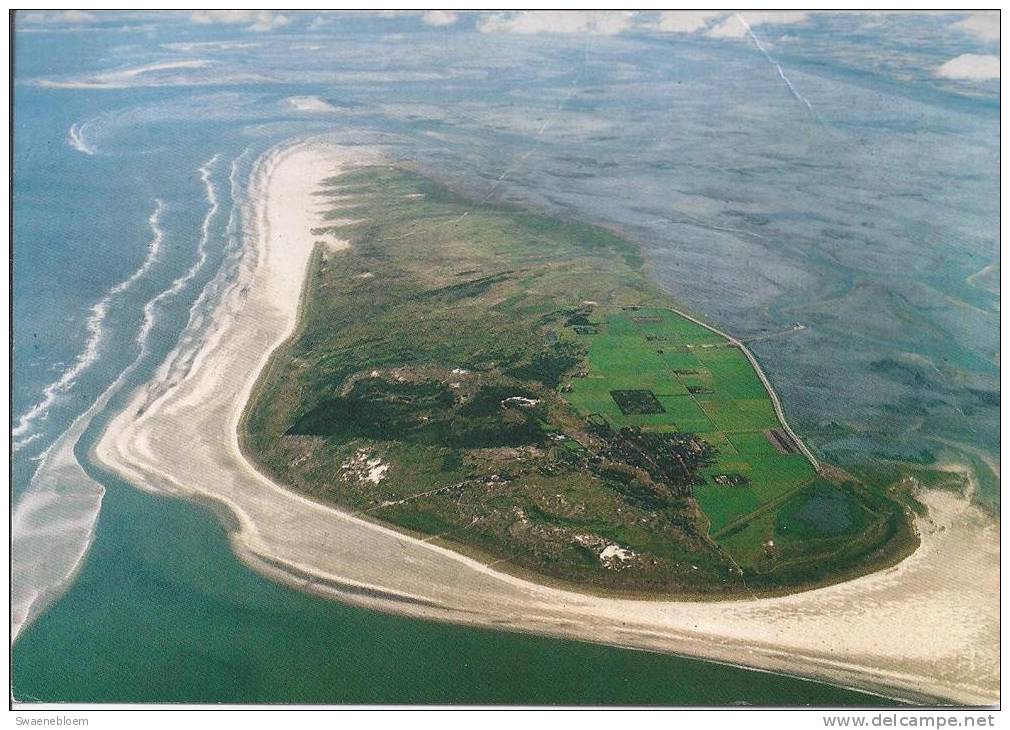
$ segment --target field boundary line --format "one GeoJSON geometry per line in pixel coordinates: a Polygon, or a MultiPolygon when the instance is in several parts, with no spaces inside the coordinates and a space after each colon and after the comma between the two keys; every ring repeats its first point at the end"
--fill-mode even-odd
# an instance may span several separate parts
{"type": "Polygon", "coordinates": [[[819,474],[821,470],[820,462],[801,439],[797,435],[788,423],[780,399],[756,358],[742,341],[706,323],[691,315],[672,307],[662,307],[726,339],[731,345],[739,348],[753,367],[772,402],[776,416],[783,429],[793,440],[799,449],[819,474]]]}

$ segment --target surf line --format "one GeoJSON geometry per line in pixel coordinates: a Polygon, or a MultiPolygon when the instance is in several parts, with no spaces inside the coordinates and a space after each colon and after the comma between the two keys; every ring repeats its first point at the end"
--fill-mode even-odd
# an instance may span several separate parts
{"type": "Polygon", "coordinates": [[[201,225],[201,235],[198,243],[196,259],[189,269],[173,281],[169,287],[148,302],[143,309],[143,322],[137,334],[136,341],[141,347],[140,357],[145,356],[148,336],[156,321],[156,310],[162,302],[176,295],[184,289],[204,267],[208,258],[207,247],[209,242],[211,225],[219,210],[219,203],[212,177],[213,170],[221,155],[216,154],[198,169],[205,191],[208,208],[201,225]]]}
{"type": "MultiPolygon", "coordinates": [[[[209,204],[201,229],[202,233],[195,263],[165,290],[149,300],[144,306],[145,322],[136,341],[139,346],[136,357],[83,413],[41,455],[29,487],[12,510],[12,597],[11,642],[55,598],[61,594],[75,577],[94,538],[94,532],[105,491],[104,487],[88,475],[74,453],[76,445],[97,414],[102,411],[148,354],[147,346],[158,304],[179,293],[206,263],[211,224],[219,209],[211,174],[220,155],[215,155],[199,169],[209,204]],[[68,504],[74,508],[73,514],[67,514],[68,504]]],[[[141,277],[135,274],[117,286],[120,294],[141,277]]]]}
{"type": "MultiPolygon", "coordinates": [[[[108,290],[102,298],[90,308],[85,327],[87,334],[84,346],[75,359],[74,363],[62,373],[58,379],[48,385],[43,391],[42,398],[18,418],[18,422],[10,432],[14,438],[27,436],[37,421],[45,419],[51,406],[64,394],[72,389],[80,375],[96,361],[106,334],[104,324],[113,302],[146,275],[159,259],[164,236],[164,232],[159,223],[166,206],[162,200],[156,198],[154,210],[147,220],[152,234],[143,262],[131,275],[108,290]]],[[[17,451],[18,443],[24,446],[28,439],[21,439],[13,445],[17,451]]]]}

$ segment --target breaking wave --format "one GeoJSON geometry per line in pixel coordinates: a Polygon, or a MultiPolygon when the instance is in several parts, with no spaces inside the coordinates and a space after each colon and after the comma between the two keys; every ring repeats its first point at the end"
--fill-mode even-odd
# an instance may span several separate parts
{"type": "Polygon", "coordinates": [[[203,268],[207,260],[207,246],[209,241],[211,224],[219,209],[219,203],[211,175],[215,166],[220,158],[220,154],[216,154],[198,169],[204,187],[208,208],[201,226],[201,236],[198,243],[196,259],[187,271],[173,281],[169,287],[148,302],[143,308],[143,321],[136,338],[136,342],[141,345],[141,355],[145,354],[147,338],[156,321],[156,310],[162,302],[176,295],[184,289],[203,268]]]}
{"type": "MultiPolygon", "coordinates": [[[[138,350],[136,357],[103,392],[39,458],[39,462],[28,489],[13,508],[11,520],[12,569],[11,574],[11,642],[55,598],[60,595],[77,573],[92,541],[105,489],[87,474],[74,453],[76,445],[97,414],[101,412],[148,354],[148,340],[159,305],[185,288],[206,264],[211,225],[220,207],[211,176],[220,155],[215,155],[199,169],[208,202],[208,211],[203,221],[196,259],[187,271],[143,306],[144,320],[136,339],[138,350]]],[[[101,324],[112,300],[144,276],[157,259],[164,236],[158,224],[163,205],[159,199],[150,221],[154,236],[144,263],[133,275],[116,286],[91,310],[97,324],[89,341],[91,360],[95,357],[102,334],[101,324]]],[[[67,389],[71,380],[61,377],[62,388],[67,389]]],[[[58,389],[55,383],[50,389],[55,399],[58,389]]],[[[36,407],[26,415],[44,412],[36,407]]]]}
{"type": "Polygon", "coordinates": [[[152,235],[144,261],[131,275],[113,287],[96,303],[91,307],[85,325],[87,336],[84,346],[72,365],[63,372],[60,377],[45,388],[41,399],[19,417],[17,423],[12,429],[11,434],[17,440],[14,445],[16,451],[20,442],[22,448],[29,441],[25,438],[38,421],[45,419],[51,406],[64,394],[71,390],[80,375],[92,365],[98,356],[105,334],[104,325],[110,308],[114,301],[148,273],[159,257],[164,235],[160,222],[165,206],[162,200],[156,198],[154,211],[148,220],[152,235]]]}

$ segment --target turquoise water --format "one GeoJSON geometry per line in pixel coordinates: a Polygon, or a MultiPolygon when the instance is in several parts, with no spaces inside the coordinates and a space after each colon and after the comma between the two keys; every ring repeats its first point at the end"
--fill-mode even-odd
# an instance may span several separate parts
{"type": "Polygon", "coordinates": [[[197,507],[140,493],[124,485],[112,484],[103,507],[97,538],[85,568],[71,591],[22,636],[14,648],[13,694],[22,701],[131,702],[530,704],[669,704],[673,705],[756,704],[863,705],[887,703],[877,697],[805,681],[685,659],[560,640],[480,630],[406,619],[344,606],[286,589],[247,570],[229,553],[225,533],[215,519],[197,507]]]}
{"type": "MultiPolygon", "coordinates": [[[[113,403],[147,378],[184,335],[197,337],[218,277],[241,242],[241,208],[248,170],[261,152],[292,137],[325,133],[342,143],[376,145],[465,191],[615,226],[642,244],[656,278],[683,304],[742,340],[775,334],[801,320],[805,330],[751,342],[796,429],[822,457],[862,474],[949,461],[970,465],[978,474],[981,501],[999,507],[999,480],[986,463],[999,460],[998,281],[979,273],[998,260],[998,84],[940,81],[931,70],[958,53],[998,53],[998,45],[951,33],[952,18],[819,16],[804,24],[757,29],[810,107],[800,104],[765,58],[748,42],[636,30],[611,37],[480,33],[475,15],[447,27],[425,27],[416,16],[299,16],[275,33],[254,33],[240,26],[191,23],[184,13],[139,18],[112,14],[81,30],[70,23],[18,22],[15,33],[12,492],[26,494],[47,450],[125,369],[132,368],[113,403]]],[[[75,582],[14,645],[13,684],[18,698],[172,701],[831,703],[868,702],[865,696],[797,680],[677,658],[411,621],[332,604],[271,583],[249,572],[229,554],[221,526],[200,508],[149,496],[102,477],[109,490],[98,517],[95,542],[75,582]]],[[[53,543],[65,538],[58,520],[41,526],[53,543]]],[[[76,449],[82,458],[95,430],[76,449]]]]}

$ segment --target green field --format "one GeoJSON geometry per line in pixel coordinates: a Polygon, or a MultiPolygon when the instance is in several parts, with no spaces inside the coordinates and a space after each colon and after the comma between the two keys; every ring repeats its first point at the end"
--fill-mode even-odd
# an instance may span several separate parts
{"type": "Polygon", "coordinates": [[[772,443],[768,434],[779,427],[768,395],[743,353],[724,338],[674,312],[669,298],[645,276],[638,247],[606,229],[501,206],[475,203],[417,174],[390,166],[355,169],[326,181],[318,196],[333,202],[311,263],[299,331],[270,361],[243,420],[242,448],[266,470],[298,492],[438,541],[509,570],[593,588],[641,594],[733,594],[760,587],[778,591],[835,578],[890,558],[907,545],[910,532],[903,513],[879,488],[823,480],[789,441],[772,443]],[[351,242],[350,250],[332,253],[324,243],[332,235],[351,242]],[[818,506],[828,505],[846,519],[817,520],[818,506]]]}
{"type": "Polygon", "coordinates": [[[580,335],[586,342],[589,366],[583,377],[571,377],[567,398],[581,414],[598,413],[616,425],[655,430],[699,433],[718,450],[718,459],[700,471],[705,482],[694,486],[694,496],[710,523],[710,533],[716,537],[728,526],[811,483],[818,475],[802,453],[780,453],[764,433],[780,427],[768,394],[743,352],[716,333],[665,308],[596,309],[589,320],[594,333],[580,335]],[[632,388],[650,390],[662,405],[663,413],[623,414],[611,391],[632,388]],[[747,483],[731,485],[718,484],[714,478],[720,475],[740,475],[747,483]]]}

